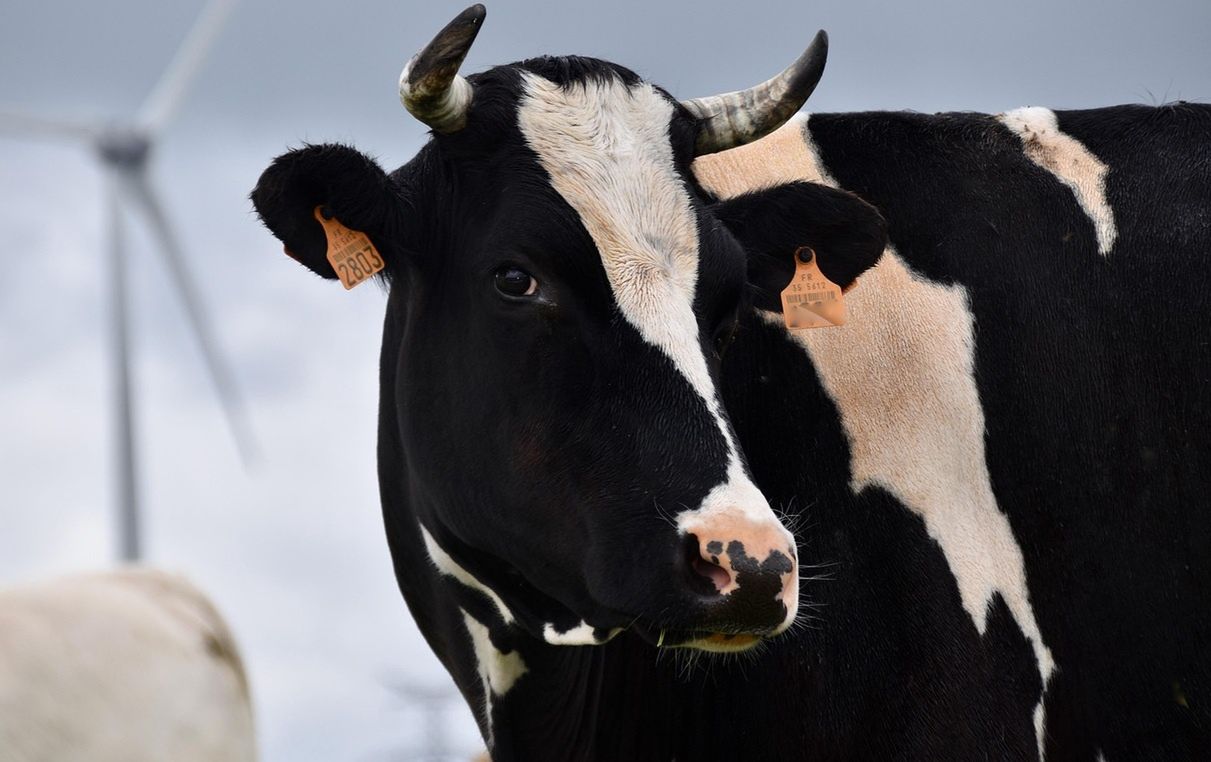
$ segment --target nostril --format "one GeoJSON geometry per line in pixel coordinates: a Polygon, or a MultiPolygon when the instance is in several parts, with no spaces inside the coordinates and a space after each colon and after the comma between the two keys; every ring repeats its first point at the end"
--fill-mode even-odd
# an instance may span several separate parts
{"type": "Polygon", "coordinates": [[[700,576],[710,581],[714,585],[716,592],[721,592],[727,588],[731,583],[732,579],[730,574],[727,570],[716,564],[701,558],[694,558],[691,565],[694,572],[700,576]]]}

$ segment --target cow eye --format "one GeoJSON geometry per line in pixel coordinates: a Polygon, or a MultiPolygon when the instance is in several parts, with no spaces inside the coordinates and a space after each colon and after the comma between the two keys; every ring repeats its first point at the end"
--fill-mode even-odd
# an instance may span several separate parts
{"type": "Polygon", "coordinates": [[[494,274],[495,287],[503,295],[516,298],[534,296],[538,291],[538,282],[529,273],[515,266],[507,265],[496,270],[494,274]]]}
{"type": "Polygon", "coordinates": [[[737,320],[733,317],[717,329],[714,336],[714,346],[715,352],[718,357],[722,357],[728,347],[734,338],[737,328],[737,320]]]}

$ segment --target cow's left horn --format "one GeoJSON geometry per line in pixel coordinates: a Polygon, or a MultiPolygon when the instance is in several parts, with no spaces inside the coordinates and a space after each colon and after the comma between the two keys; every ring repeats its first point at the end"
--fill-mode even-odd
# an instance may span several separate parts
{"type": "Polygon", "coordinates": [[[828,44],[827,34],[821,29],[804,53],[784,71],[765,82],[743,91],[689,100],[681,103],[701,122],[695,155],[710,154],[755,141],[780,127],[803,106],[815,88],[823,72],[827,56],[828,44]]]}
{"type": "Polygon", "coordinates": [[[464,127],[473,96],[473,86],[457,73],[482,25],[487,10],[481,3],[466,9],[442,29],[425,48],[409,61],[400,75],[399,88],[401,101],[411,114],[438,133],[456,132],[464,127]]]}

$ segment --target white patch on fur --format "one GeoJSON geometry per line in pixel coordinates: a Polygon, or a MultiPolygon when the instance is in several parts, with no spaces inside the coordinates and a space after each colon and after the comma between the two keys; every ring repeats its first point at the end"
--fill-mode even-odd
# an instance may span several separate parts
{"type": "Polygon", "coordinates": [[[491,641],[488,627],[482,624],[464,610],[460,609],[473,646],[477,667],[484,689],[484,710],[485,724],[489,732],[488,745],[493,745],[492,708],[494,699],[505,696],[513,687],[519,678],[526,673],[527,668],[519,653],[515,651],[505,654],[496,649],[491,641]]]}
{"type": "Polygon", "coordinates": [[[596,245],[621,314],[647,342],[661,350],[707,406],[725,440],[728,452],[727,479],[692,514],[698,518],[722,507],[739,510],[756,522],[778,522],[767,502],[744,472],[699,340],[699,330],[693,307],[697,281],[699,244],[696,218],[687,192],[675,168],[668,132],[674,106],[647,82],[630,87],[618,82],[587,81],[563,88],[537,75],[526,74],[526,92],[519,106],[518,122],[524,137],[551,178],[553,187],[576,211],[596,245]]]}
{"type": "Polygon", "coordinates": [[[1059,129],[1055,112],[1041,107],[1024,107],[998,115],[998,120],[1021,138],[1025,155],[1034,163],[1051,173],[1072,191],[1081,207],[1094,225],[1100,254],[1106,256],[1113,247],[1117,234],[1113,211],[1107,199],[1105,183],[1108,167],[1082,144],[1059,129]]]}
{"type": "MultiPolygon", "coordinates": [[[[1044,679],[1051,673],[1051,656],[1042,643],[1029,601],[1022,556],[1007,519],[995,502],[985,461],[983,413],[975,383],[973,322],[963,287],[929,283],[912,275],[890,247],[879,264],[862,276],[862,285],[847,296],[852,314],[863,316],[838,329],[790,332],[791,338],[808,352],[824,386],[838,408],[851,450],[852,488],[856,494],[869,486],[883,487],[924,519],[927,530],[943,549],[965,607],[980,634],[985,633],[988,608],[996,592],[1001,594],[1023,633],[1032,641],[1044,679]]],[[[776,325],[783,325],[782,315],[764,312],[763,318],[776,325]]]]}
{"type": "Polygon", "coordinates": [[[546,642],[553,645],[568,645],[572,646],[597,645],[607,642],[621,632],[622,628],[616,628],[610,631],[604,639],[599,639],[595,633],[595,628],[582,620],[580,624],[564,632],[558,631],[553,624],[549,623],[544,625],[543,635],[546,642]]]}
{"type": "Polygon", "coordinates": [[[422,525],[420,529],[427,552],[435,567],[442,573],[452,577],[464,585],[481,592],[489,598],[495,606],[506,624],[511,624],[515,621],[513,614],[497,593],[480,581],[460,565],[442,549],[426,529],[422,525]]]}
{"type": "MultiPolygon", "coordinates": [[[[954,576],[963,606],[981,635],[986,631],[988,606],[999,592],[1023,634],[1030,641],[1045,688],[1055,664],[1043,641],[1029,599],[1023,556],[1007,519],[996,504],[985,459],[983,411],[974,377],[975,336],[965,288],[935,283],[913,275],[890,247],[877,265],[862,276],[860,285],[847,295],[850,319],[843,327],[788,332],[789,337],[805,350],[839,413],[851,450],[852,489],[857,493],[872,485],[885,489],[923,519],[928,533],[939,544],[954,576]]],[[[736,149],[697,159],[693,169],[703,185],[724,198],[793,179],[838,186],[825,170],[807,130],[808,119],[801,116],[763,140],[736,149]]],[[[1036,739],[1042,749],[1043,697],[1035,711],[1036,739]]],[[[784,326],[781,314],[762,313],[769,323],[784,326]]]]}

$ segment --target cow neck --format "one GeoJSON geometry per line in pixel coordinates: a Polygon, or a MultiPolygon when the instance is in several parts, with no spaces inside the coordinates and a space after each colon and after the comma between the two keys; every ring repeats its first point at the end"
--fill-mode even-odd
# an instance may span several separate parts
{"type": "Polygon", "coordinates": [[[675,687],[651,646],[626,633],[603,646],[552,646],[528,637],[515,645],[530,669],[507,696],[494,700],[493,714],[494,760],[587,759],[668,759],[672,756],[671,731],[677,715],[672,711],[675,687]],[[580,757],[567,756],[574,750],[580,757]]]}
{"type": "MultiPolygon", "coordinates": [[[[673,678],[675,654],[662,659],[653,647],[626,631],[607,644],[592,646],[552,645],[529,634],[520,620],[505,621],[499,605],[485,592],[440,570],[435,575],[429,570],[431,585],[413,590],[414,595],[424,594],[429,606],[442,611],[439,628],[426,632],[430,643],[448,666],[476,714],[484,737],[493,746],[493,760],[544,760],[670,759],[679,685],[673,678]],[[488,641],[475,645],[477,631],[488,641]],[[500,659],[492,665],[482,659],[500,659]],[[568,757],[573,749],[582,756],[568,757]],[[491,652],[479,650],[490,643],[491,652]]],[[[509,604],[508,615],[532,619],[523,609],[509,604]]]]}

